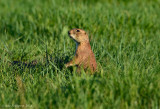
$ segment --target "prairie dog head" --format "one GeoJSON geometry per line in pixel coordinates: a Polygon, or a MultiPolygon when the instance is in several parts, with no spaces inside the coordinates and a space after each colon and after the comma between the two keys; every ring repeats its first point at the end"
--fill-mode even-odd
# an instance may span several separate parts
{"type": "Polygon", "coordinates": [[[87,34],[84,30],[80,29],[73,29],[68,32],[68,33],[70,37],[74,40],[79,43],[85,42],[89,42],[89,39],[87,34]]]}

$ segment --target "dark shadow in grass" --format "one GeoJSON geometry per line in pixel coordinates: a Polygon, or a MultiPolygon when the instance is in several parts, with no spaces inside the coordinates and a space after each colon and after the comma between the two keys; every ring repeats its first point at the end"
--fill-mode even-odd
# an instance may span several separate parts
{"type": "MultiPolygon", "coordinates": [[[[51,62],[60,70],[64,70],[62,69],[66,67],[64,65],[68,62],[69,62],[70,58],[69,57],[71,56],[69,56],[64,53],[60,52],[56,52],[56,53],[49,54],[48,57],[46,54],[46,57],[47,63],[51,62]]],[[[70,70],[72,73],[73,69],[72,67],[71,67],[66,69],[70,70]]]]}
{"type": "Polygon", "coordinates": [[[29,62],[30,63],[19,61],[13,61],[12,64],[13,66],[16,65],[20,67],[35,68],[33,67],[40,66],[40,64],[38,64],[36,60],[35,61],[29,62]]]}
{"type": "MultiPolygon", "coordinates": [[[[23,73],[23,70],[27,68],[30,69],[34,69],[38,68],[40,72],[41,71],[44,71],[44,73],[46,68],[47,70],[47,68],[53,71],[54,73],[57,70],[62,71],[66,71],[64,70],[65,68],[64,64],[65,65],[68,62],[70,58],[69,57],[71,56],[68,56],[60,51],[58,52],[57,52],[50,54],[46,52],[46,54],[43,58],[43,59],[38,60],[34,60],[30,62],[27,62],[19,60],[12,61],[11,64],[15,71],[16,70],[21,70],[23,73]],[[42,61],[39,60],[44,60],[42,61]]],[[[66,69],[69,70],[71,73],[73,70],[73,68],[71,67],[66,69]]]]}
{"type": "Polygon", "coordinates": [[[23,73],[26,68],[29,69],[35,70],[37,67],[39,70],[43,68],[45,66],[41,63],[40,63],[36,60],[30,62],[16,61],[12,61],[11,64],[14,71],[17,71],[22,73],[22,71],[23,73]]]}

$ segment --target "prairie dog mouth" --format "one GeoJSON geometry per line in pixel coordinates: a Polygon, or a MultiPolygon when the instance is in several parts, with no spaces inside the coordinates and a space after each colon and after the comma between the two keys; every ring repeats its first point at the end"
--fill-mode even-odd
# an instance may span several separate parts
{"type": "Polygon", "coordinates": [[[69,34],[69,36],[73,39],[75,39],[76,36],[73,34],[69,34]]]}
{"type": "Polygon", "coordinates": [[[72,39],[77,43],[78,41],[76,39],[76,35],[72,34],[69,34],[69,37],[72,39]]]}

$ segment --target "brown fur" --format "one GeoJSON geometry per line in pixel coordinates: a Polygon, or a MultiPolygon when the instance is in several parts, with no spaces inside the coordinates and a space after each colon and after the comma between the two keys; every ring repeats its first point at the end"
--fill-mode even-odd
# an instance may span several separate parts
{"type": "Polygon", "coordinates": [[[77,44],[76,53],[73,59],[65,65],[66,67],[73,66],[77,65],[78,67],[77,71],[80,71],[81,68],[88,69],[92,72],[92,73],[96,71],[97,64],[96,61],[94,54],[92,50],[89,42],[89,38],[85,31],[81,29],[73,29],[68,32],[69,35],[76,43],[77,44]]]}

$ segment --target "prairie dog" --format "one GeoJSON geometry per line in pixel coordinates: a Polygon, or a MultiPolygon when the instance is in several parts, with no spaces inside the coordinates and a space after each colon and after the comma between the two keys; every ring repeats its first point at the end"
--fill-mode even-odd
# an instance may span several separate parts
{"type": "Polygon", "coordinates": [[[81,68],[85,69],[89,69],[92,73],[96,71],[97,64],[96,61],[95,57],[90,45],[89,38],[87,34],[84,30],[80,29],[73,29],[69,31],[68,34],[70,37],[71,38],[76,42],[76,51],[75,55],[71,61],[64,65],[67,67],[71,66],[75,66],[75,64],[78,68],[77,70],[78,72],[82,69],[81,68]]]}

